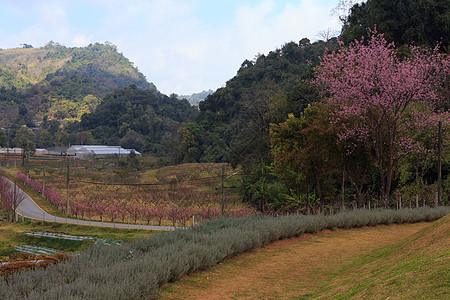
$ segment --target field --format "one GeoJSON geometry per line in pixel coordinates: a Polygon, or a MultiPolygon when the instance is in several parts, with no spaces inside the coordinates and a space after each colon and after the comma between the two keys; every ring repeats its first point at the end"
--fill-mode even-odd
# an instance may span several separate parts
{"type": "MultiPolygon", "coordinates": [[[[62,159],[47,160],[33,158],[28,161],[28,167],[21,167],[19,171],[11,166],[3,170],[11,179],[16,176],[35,192],[33,196],[47,212],[62,216],[67,213],[67,194],[70,201],[70,217],[75,218],[116,222],[174,226],[190,226],[194,220],[201,222],[222,215],[222,202],[225,215],[234,216],[255,213],[239,201],[239,189],[242,179],[241,175],[236,175],[234,170],[224,164],[203,163],[145,169],[140,171],[127,167],[127,159],[104,160],[89,162],[70,160],[68,163],[62,159]],[[222,195],[222,178],[224,178],[224,192],[222,195]],[[28,179],[25,174],[28,170],[28,179]]],[[[144,159],[141,164],[156,164],[144,159]]]]}
{"type": "MultiPolygon", "coordinates": [[[[318,215],[314,216],[294,215],[273,217],[269,216],[250,216],[238,218],[224,218],[216,219],[188,230],[179,230],[157,234],[145,239],[138,239],[118,247],[113,246],[88,247],[78,255],[70,258],[63,264],[53,264],[44,270],[35,270],[7,275],[6,281],[0,281],[0,298],[11,299],[58,299],[62,298],[91,299],[148,299],[159,294],[161,287],[178,282],[190,274],[211,269],[225,279],[219,288],[212,287],[207,293],[208,299],[226,287],[227,294],[235,298],[285,298],[305,296],[312,297],[328,292],[333,296],[359,293],[364,291],[359,284],[366,288],[365,281],[373,278],[374,283],[368,282],[367,287],[374,287],[375,293],[378,286],[385,284],[386,278],[379,281],[373,274],[384,276],[389,267],[394,266],[391,261],[383,262],[384,258],[394,259],[401,268],[417,258],[420,263],[412,266],[415,271],[430,271],[418,281],[425,284],[417,288],[426,292],[427,298],[436,298],[446,292],[446,277],[442,277],[448,264],[448,219],[443,219],[425,231],[418,231],[421,227],[419,222],[437,220],[450,212],[447,207],[395,210],[355,210],[328,216],[318,215]],[[259,248],[292,238],[306,236],[307,243],[297,243],[298,249],[291,250],[287,248],[253,260],[244,256],[243,265],[236,276],[229,276],[216,267],[227,265],[233,258],[246,253],[255,254],[259,248]],[[402,240],[377,252],[370,251],[384,245],[389,245],[400,237],[404,238],[417,231],[409,240],[402,240]],[[375,269],[369,269],[368,276],[360,276],[359,268],[365,272],[365,264],[374,262],[377,258],[375,269]],[[348,286],[340,282],[336,284],[342,291],[331,285],[334,279],[343,280],[347,276],[348,286]],[[373,234],[369,233],[372,228],[385,228],[388,230],[373,234]],[[318,234],[326,239],[308,239],[308,234],[318,234]],[[412,231],[396,232],[396,228],[404,228],[412,225],[412,231]],[[303,287],[314,288],[298,295],[297,289],[303,287]],[[355,233],[364,232],[354,237],[346,233],[355,233]],[[407,255],[412,253],[417,256],[411,260],[407,255]],[[367,253],[373,256],[366,258],[360,256],[367,253]],[[388,268],[376,269],[384,263],[388,268]],[[239,290],[243,284],[248,290],[239,290]],[[333,242],[335,236],[341,240],[333,242]],[[353,277],[345,274],[349,270],[353,277]],[[313,249],[307,249],[312,243],[313,249]],[[315,249],[316,244],[323,244],[315,249]],[[398,255],[408,254],[403,258],[398,255]]],[[[190,298],[191,296],[178,290],[174,297],[190,298]]],[[[203,285],[207,287],[208,278],[196,287],[201,294],[203,285]]],[[[408,280],[399,280],[395,282],[408,284],[408,280]]]]}
{"type": "Polygon", "coordinates": [[[276,242],[261,249],[226,261],[212,269],[194,274],[174,284],[167,285],[158,295],[158,299],[345,299],[443,299],[449,296],[450,240],[450,215],[434,223],[423,223],[370,227],[346,230],[326,231],[314,234],[306,234],[300,237],[276,242]]]}
{"type": "MultiPolygon", "coordinates": [[[[310,216],[250,217],[239,219],[219,219],[193,228],[154,236],[149,239],[138,239],[155,235],[149,231],[107,229],[31,221],[17,224],[0,223],[0,255],[15,255],[14,245],[31,244],[72,252],[84,251],[77,257],[69,260],[64,267],[54,266],[48,269],[71,273],[71,265],[85,264],[91,266],[95,264],[104,271],[86,268],[78,275],[76,282],[66,282],[65,293],[76,293],[82,295],[116,295],[119,299],[155,295],[162,283],[163,289],[156,295],[161,299],[232,299],[349,298],[374,299],[401,296],[438,299],[447,294],[448,280],[449,216],[435,223],[412,223],[421,220],[433,220],[448,208],[443,207],[376,211],[362,210],[327,216],[310,216]],[[92,249],[91,242],[70,242],[24,236],[23,231],[55,232],[132,242],[119,247],[92,249]],[[133,279],[121,278],[123,284],[115,287],[109,284],[116,273],[132,275],[133,279]],[[89,287],[82,291],[75,287],[86,281],[89,287]],[[149,285],[135,283],[139,278],[151,281],[149,285]],[[387,224],[370,227],[343,229],[376,224],[387,224]],[[94,262],[91,255],[98,256],[94,262]],[[99,289],[100,282],[106,286],[99,289]]],[[[137,172],[105,165],[78,165],[74,163],[70,168],[71,203],[95,203],[114,204],[117,215],[109,207],[102,216],[85,210],[75,211],[71,205],[72,217],[102,218],[106,220],[128,222],[162,221],[160,217],[152,215],[152,219],[132,212],[129,207],[176,207],[200,217],[202,209],[219,211],[221,203],[221,190],[222,164],[187,164],[176,167],[163,167],[137,172]]],[[[55,189],[63,200],[66,171],[64,161],[58,166],[46,166],[46,190],[55,189]]],[[[237,201],[240,177],[226,182],[226,212],[229,217],[236,211],[245,212],[245,207],[237,201]]],[[[19,172],[19,177],[30,188],[44,181],[44,170],[35,165],[29,168],[32,182],[19,172]]],[[[48,211],[57,210],[36,191],[33,195],[48,211]]],[[[21,275],[5,270],[9,284],[18,285],[21,275]]],[[[34,260],[44,260],[46,264],[67,259],[65,256],[48,258],[34,256],[34,260]]],[[[183,224],[181,218],[169,215],[166,210],[165,217],[174,224],[190,225],[188,220],[183,224]]],[[[56,276],[45,285],[62,286],[56,276]]],[[[38,273],[31,272],[23,275],[40,281],[38,273]]],[[[6,169],[9,177],[16,175],[16,169],[6,169]]],[[[225,176],[231,176],[234,171],[225,168],[225,176]]],[[[56,205],[58,214],[64,214],[64,208],[56,205]]],[[[22,268],[34,268],[27,263],[22,268]]],[[[48,296],[57,290],[48,290],[48,296]]],[[[205,220],[215,217],[205,215],[205,220]]],[[[36,294],[47,293],[44,289],[36,294]]]]}
{"type": "Polygon", "coordinates": [[[24,244],[25,240],[22,233],[24,232],[41,231],[55,233],[60,233],[83,236],[90,236],[105,239],[109,239],[120,240],[126,242],[131,242],[137,238],[148,237],[154,234],[154,232],[146,230],[138,230],[122,229],[97,227],[79,226],[75,225],[43,222],[32,222],[28,221],[23,223],[11,223],[4,221],[0,223],[0,257],[8,254],[12,252],[15,253],[14,246],[24,244]]]}

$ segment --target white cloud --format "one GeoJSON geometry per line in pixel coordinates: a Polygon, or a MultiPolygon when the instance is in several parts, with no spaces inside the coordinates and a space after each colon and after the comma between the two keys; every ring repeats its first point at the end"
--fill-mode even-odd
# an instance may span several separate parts
{"type": "MultiPolygon", "coordinates": [[[[28,1],[33,11],[21,17],[31,18],[30,24],[19,30],[11,31],[0,28],[2,48],[17,46],[21,43],[30,43],[34,46],[41,46],[51,40],[67,46],[84,46],[90,43],[110,41],[144,73],[149,81],[154,83],[164,93],[188,94],[210,88],[214,89],[224,85],[226,81],[235,75],[241,63],[246,59],[252,59],[259,53],[266,53],[292,40],[297,42],[305,36],[315,41],[318,33],[328,28],[337,29],[341,26],[330,18],[330,11],[337,4],[337,0],[329,0],[325,6],[322,1],[308,0],[288,0],[280,1],[270,0],[248,2],[230,1],[230,5],[236,5],[234,13],[226,18],[227,24],[215,24],[211,27],[195,14],[205,0],[82,0],[77,2],[40,0],[28,1]],[[83,19],[84,13],[90,13],[89,18],[83,19]],[[76,17],[72,14],[78,9],[76,17]]],[[[23,14],[27,5],[20,1],[16,1],[12,8],[23,14]]],[[[0,19],[2,16],[2,6],[0,2],[0,19]]],[[[210,13],[223,13],[218,10],[210,13]]]]}
{"type": "Polygon", "coordinates": [[[91,43],[93,38],[93,36],[92,35],[88,36],[81,34],[82,35],[77,35],[74,37],[72,39],[70,43],[72,45],[76,47],[83,47],[91,43]]]}

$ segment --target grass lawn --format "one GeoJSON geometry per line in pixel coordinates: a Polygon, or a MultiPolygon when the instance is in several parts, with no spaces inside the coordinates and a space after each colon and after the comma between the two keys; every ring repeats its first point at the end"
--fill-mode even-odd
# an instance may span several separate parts
{"type": "MultiPolygon", "coordinates": [[[[23,236],[22,232],[41,231],[73,235],[97,237],[103,239],[111,239],[120,240],[125,242],[129,242],[142,237],[148,237],[156,233],[155,232],[146,230],[120,229],[89,226],[81,226],[68,224],[44,222],[39,221],[35,222],[26,221],[23,223],[15,223],[15,224],[4,221],[0,223],[0,256],[5,256],[10,253],[14,253],[14,246],[23,244],[32,245],[36,245],[44,242],[43,239],[35,238],[27,238],[23,236]]],[[[61,242],[56,239],[46,239],[49,241],[54,241],[56,249],[64,250],[64,246],[59,245],[61,242]]],[[[83,243],[80,243],[78,250],[82,249],[86,246],[87,242],[83,243]]],[[[69,251],[74,250],[70,248],[75,245],[67,245],[69,251]]],[[[52,245],[47,243],[46,247],[52,248],[52,245]]]]}
{"type": "Polygon", "coordinates": [[[209,270],[193,274],[177,283],[168,285],[160,292],[159,299],[320,299],[413,299],[443,299],[449,296],[449,250],[450,215],[434,223],[423,223],[368,227],[359,229],[327,231],[312,235],[306,234],[298,238],[283,240],[256,251],[228,260],[209,270]]]}

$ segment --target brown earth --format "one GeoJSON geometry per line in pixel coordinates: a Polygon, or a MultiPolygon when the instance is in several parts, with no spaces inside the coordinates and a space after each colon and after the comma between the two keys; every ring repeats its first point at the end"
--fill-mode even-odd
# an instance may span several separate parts
{"type": "Polygon", "coordinates": [[[381,247],[387,246],[408,237],[431,224],[429,223],[418,223],[397,225],[370,227],[347,230],[325,231],[315,234],[305,234],[300,237],[279,241],[260,249],[226,261],[209,270],[193,274],[177,283],[168,285],[158,294],[158,299],[296,299],[307,298],[321,289],[333,274],[359,257],[381,247]]]}

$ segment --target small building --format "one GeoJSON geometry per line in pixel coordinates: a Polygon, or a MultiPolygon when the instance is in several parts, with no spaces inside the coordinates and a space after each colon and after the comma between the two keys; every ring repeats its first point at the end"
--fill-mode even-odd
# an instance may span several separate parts
{"type": "Polygon", "coordinates": [[[69,155],[74,155],[74,158],[77,159],[86,160],[96,158],[102,158],[123,157],[128,157],[133,150],[138,157],[142,154],[134,149],[125,149],[119,146],[92,145],[74,145],[67,149],[66,153],[69,155]]]}
{"type": "Polygon", "coordinates": [[[49,153],[50,152],[46,149],[42,148],[36,148],[35,155],[48,155],[49,153]]]}
{"type": "Polygon", "coordinates": [[[4,147],[0,148],[0,154],[5,155],[22,155],[23,153],[23,149],[21,148],[15,147],[17,148],[2,148],[4,147]]]}

